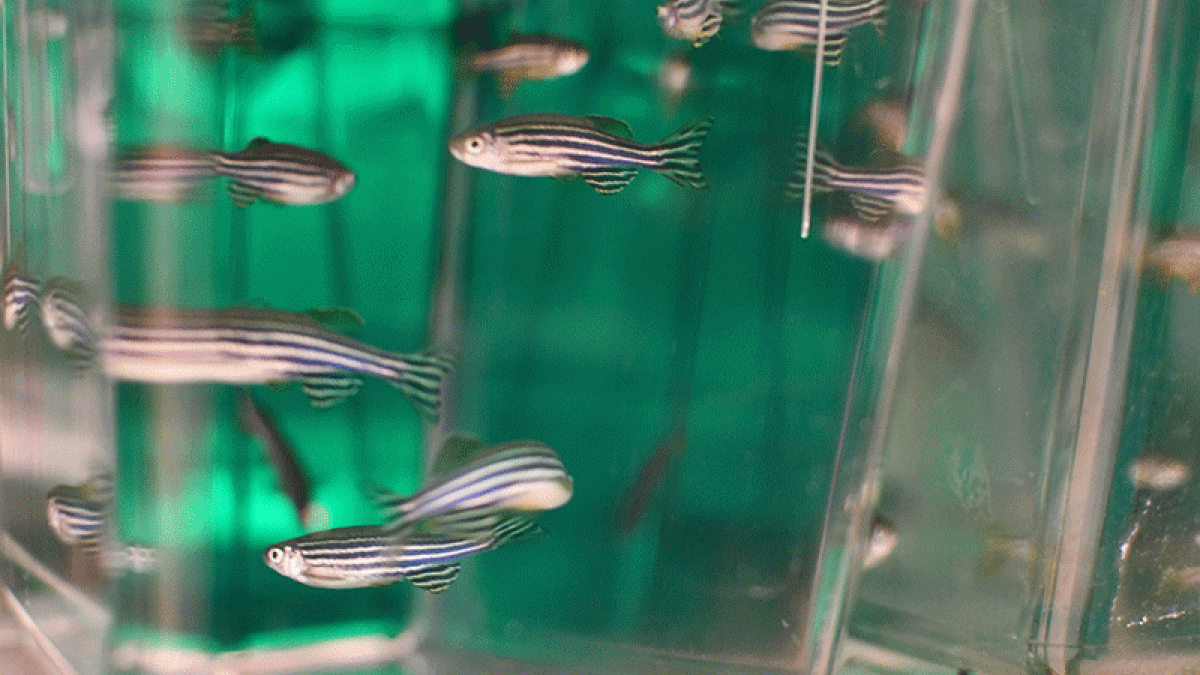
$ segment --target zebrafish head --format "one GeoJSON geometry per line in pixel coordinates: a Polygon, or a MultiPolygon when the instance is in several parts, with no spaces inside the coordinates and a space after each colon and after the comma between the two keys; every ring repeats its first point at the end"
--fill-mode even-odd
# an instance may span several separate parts
{"type": "Polygon", "coordinates": [[[555,509],[567,503],[573,494],[573,482],[569,475],[562,473],[561,475],[530,481],[524,485],[522,490],[503,504],[505,508],[527,511],[542,511],[555,509]]]}
{"type": "Polygon", "coordinates": [[[273,570],[284,576],[304,583],[308,578],[308,565],[302,552],[287,544],[269,547],[263,555],[264,562],[273,570]]]}
{"type": "Polygon", "coordinates": [[[467,165],[484,169],[495,170],[504,164],[508,146],[497,135],[488,130],[474,129],[454,137],[448,143],[448,149],[455,158],[467,165]]]}
{"type": "Polygon", "coordinates": [[[331,197],[335,199],[345,195],[353,188],[356,182],[356,178],[355,174],[347,169],[335,170],[330,185],[331,197]]]}
{"type": "Polygon", "coordinates": [[[676,0],[669,0],[657,7],[657,16],[659,24],[664,32],[670,37],[681,38],[685,36],[678,34],[678,10],[676,0]]]}
{"type": "Polygon", "coordinates": [[[559,47],[554,59],[556,73],[561,76],[571,75],[577,72],[585,66],[589,60],[590,54],[586,47],[578,44],[568,44],[559,47]]]}

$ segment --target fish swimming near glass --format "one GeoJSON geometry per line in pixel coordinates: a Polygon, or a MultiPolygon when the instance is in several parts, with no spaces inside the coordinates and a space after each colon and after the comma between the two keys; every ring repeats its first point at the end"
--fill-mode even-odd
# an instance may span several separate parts
{"type": "MultiPolygon", "coordinates": [[[[362,383],[358,376],[376,376],[396,386],[426,419],[437,420],[444,381],[454,362],[446,355],[436,352],[401,354],[383,350],[338,333],[308,314],[265,308],[241,307],[213,310],[120,306],[113,307],[111,324],[98,329],[99,320],[70,283],[47,282],[41,301],[42,320],[52,343],[82,365],[98,362],[104,372],[115,379],[150,383],[175,384],[207,382],[243,385],[299,382],[315,407],[328,407],[356,393],[362,383]]],[[[334,323],[329,309],[315,314],[328,323],[334,323]]]]}
{"type": "Polygon", "coordinates": [[[472,536],[491,531],[506,518],[516,515],[537,513],[557,508],[569,501],[573,491],[573,482],[556,453],[546,445],[535,441],[518,441],[487,447],[475,439],[460,435],[449,438],[439,452],[428,478],[416,494],[406,498],[380,486],[374,486],[372,495],[391,531],[402,536],[416,530],[423,530],[472,536]]]}
{"type": "Polygon", "coordinates": [[[1191,292],[1200,291],[1200,232],[1187,231],[1150,246],[1145,253],[1143,263],[1145,268],[1156,271],[1160,279],[1165,283],[1174,276],[1186,282],[1191,292]]]}
{"type": "MultiPolygon", "coordinates": [[[[762,49],[772,51],[791,51],[817,47],[821,0],[769,0],[752,19],[751,29],[753,44],[762,49]]],[[[859,26],[873,23],[881,36],[886,22],[887,0],[828,0],[826,7],[824,57],[825,65],[836,66],[840,61],[842,52],[849,37],[849,31],[859,26]]]]}
{"type": "Polygon", "coordinates": [[[472,54],[466,60],[467,66],[476,73],[495,72],[501,98],[508,99],[513,95],[521,82],[525,80],[545,80],[574,74],[586,65],[590,56],[586,46],[572,40],[546,35],[528,35],[514,38],[507,44],[499,48],[472,54]]]}
{"type": "Polygon", "coordinates": [[[311,497],[310,481],[299,460],[293,447],[279,428],[274,419],[246,390],[240,390],[238,394],[237,416],[242,429],[248,434],[258,439],[264,446],[271,464],[275,469],[281,487],[292,503],[300,520],[306,527],[310,525],[310,516],[309,509],[311,497]]]}
{"type": "Polygon", "coordinates": [[[822,229],[822,235],[830,245],[858,257],[873,261],[881,261],[887,259],[909,240],[913,226],[912,218],[896,214],[891,214],[874,221],[852,213],[833,216],[826,220],[822,229]]]}
{"type": "Polygon", "coordinates": [[[244,208],[259,199],[281,205],[316,205],[336,200],[346,195],[355,186],[356,176],[352,171],[326,154],[296,145],[273,142],[264,137],[256,137],[249,142],[245,149],[237,152],[212,152],[216,173],[229,179],[228,192],[235,206],[244,208]]]}
{"type": "Polygon", "coordinates": [[[909,121],[909,110],[911,106],[911,93],[893,93],[875,98],[863,106],[855,116],[856,122],[870,130],[876,141],[892,151],[899,153],[903,152],[908,133],[909,121]]]}
{"type": "MultiPolygon", "coordinates": [[[[858,214],[869,220],[876,220],[890,211],[911,215],[919,213],[926,197],[927,183],[922,165],[906,157],[901,157],[887,166],[846,166],[836,160],[819,145],[814,154],[812,187],[817,191],[846,191],[858,214]]],[[[807,141],[802,133],[796,146],[797,167],[789,179],[785,193],[788,198],[800,198],[803,194],[807,156],[807,141]]]]}
{"type": "Polygon", "coordinates": [[[415,586],[431,593],[438,593],[446,589],[459,575],[461,560],[470,555],[527,539],[541,533],[534,520],[526,518],[508,518],[486,535],[476,537],[434,533],[414,534],[398,540],[389,529],[381,526],[357,526],[325,530],[275,544],[263,553],[264,562],[279,574],[310,586],[334,589],[343,589],[390,585],[406,578],[415,586]]]}
{"type": "Polygon", "coordinates": [[[14,260],[8,262],[3,273],[3,321],[5,329],[22,333],[26,332],[31,318],[36,314],[41,290],[40,282],[25,272],[22,265],[14,260]]]}
{"type": "Polygon", "coordinates": [[[657,7],[657,19],[665,35],[671,38],[690,41],[694,47],[700,47],[718,33],[725,17],[738,14],[741,10],[741,0],[668,0],[657,7]]]}
{"type": "Polygon", "coordinates": [[[231,2],[227,0],[194,0],[187,9],[186,16],[181,25],[184,39],[194,53],[209,61],[215,60],[222,50],[230,46],[250,56],[262,51],[258,40],[253,0],[247,2],[235,19],[229,19],[231,2]]]}
{"type": "Polygon", "coordinates": [[[118,150],[111,162],[108,172],[109,184],[114,198],[126,201],[158,202],[164,203],[194,200],[207,181],[218,176],[214,159],[211,152],[179,146],[160,145],[126,147],[118,150]]]}
{"type": "Polygon", "coordinates": [[[58,485],[48,493],[46,503],[48,525],[57,538],[63,543],[97,559],[109,573],[124,570],[142,573],[153,571],[157,565],[157,550],[145,546],[119,544],[111,526],[111,511],[114,493],[112,475],[100,474],[79,485],[58,485]]]}
{"type": "Polygon", "coordinates": [[[448,145],[451,154],[465,164],[499,173],[520,176],[547,176],[570,180],[581,177],[602,195],[620,192],[635,177],[638,167],[652,170],[683,186],[698,190],[707,190],[707,185],[699,163],[700,148],[712,125],[713,119],[709,115],[695,120],[656,144],[646,144],[633,141],[631,127],[619,120],[599,116],[581,117],[553,114],[537,114],[513,117],[467,131],[452,138],[448,145]]]}

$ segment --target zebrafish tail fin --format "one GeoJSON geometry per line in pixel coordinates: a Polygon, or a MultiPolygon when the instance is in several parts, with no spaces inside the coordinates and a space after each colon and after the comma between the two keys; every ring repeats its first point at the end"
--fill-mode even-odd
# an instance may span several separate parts
{"type": "Polygon", "coordinates": [[[699,151],[714,121],[712,116],[704,116],[693,121],[662,140],[657,147],[661,155],[659,166],[654,169],[662,175],[682,186],[701,191],[707,190],[707,184],[699,163],[699,151]]]}
{"type": "Polygon", "coordinates": [[[231,43],[240,51],[249,55],[257,55],[262,53],[262,47],[258,37],[257,25],[253,2],[248,2],[234,21],[232,27],[231,43]]]}
{"type": "Polygon", "coordinates": [[[389,379],[410,401],[422,416],[429,421],[437,422],[442,401],[445,378],[455,365],[453,359],[442,352],[431,351],[402,357],[396,365],[394,376],[389,379]]]}
{"type": "MultiPolygon", "coordinates": [[[[826,149],[818,143],[814,151],[812,185],[814,191],[832,191],[835,187],[832,179],[841,168],[840,163],[830,155],[826,149]]],[[[808,146],[807,131],[802,131],[798,139],[795,152],[796,162],[796,167],[789,179],[785,192],[786,198],[795,199],[803,196],[805,177],[807,166],[808,146]]]]}

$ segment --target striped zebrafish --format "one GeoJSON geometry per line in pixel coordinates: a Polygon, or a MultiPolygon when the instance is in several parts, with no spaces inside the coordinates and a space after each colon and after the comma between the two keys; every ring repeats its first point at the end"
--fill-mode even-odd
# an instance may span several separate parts
{"type": "Polygon", "coordinates": [[[455,580],[460,570],[460,561],[470,555],[519,541],[540,532],[532,518],[509,518],[484,537],[467,537],[442,534],[417,534],[398,540],[383,526],[358,526],[325,530],[275,544],[264,552],[264,562],[279,574],[310,586],[335,589],[344,589],[395,584],[406,577],[414,586],[432,593],[441,592],[455,580]]]}
{"type": "Polygon", "coordinates": [[[25,332],[31,317],[36,310],[40,293],[40,283],[23,271],[22,266],[11,260],[6,266],[3,276],[3,321],[5,329],[25,332]]]}
{"type": "Polygon", "coordinates": [[[896,214],[891,214],[876,220],[869,220],[857,214],[845,214],[829,218],[823,225],[822,235],[830,245],[856,256],[874,261],[881,261],[889,257],[909,239],[912,229],[912,219],[896,214]]]}
{"type": "Polygon", "coordinates": [[[356,393],[362,383],[356,375],[380,377],[398,388],[426,419],[437,420],[444,380],[453,363],[447,356],[431,352],[407,355],[382,350],[329,329],[307,314],[264,308],[236,307],[218,310],[150,308],[131,306],[115,306],[112,325],[98,333],[92,313],[79,301],[70,286],[48,281],[41,302],[43,323],[52,342],[73,359],[86,364],[98,359],[105,373],[116,379],[152,383],[180,383],[211,382],[244,385],[299,381],[315,407],[328,407],[356,393]]]}
{"type": "Polygon", "coordinates": [[[468,165],[500,173],[521,176],[550,176],[569,180],[580,176],[601,194],[612,194],[620,191],[633,179],[638,168],[650,169],[683,186],[698,190],[707,190],[707,185],[699,164],[699,149],[713,122],[710,116],[697,119],[656,144],[645,144],[633,141],[630,127],[622,121],[598,116],[580,117],[552,114],[538,114],[514,117],[470,130],[451,139],[448,146],[453,156],[468,165]]]}
{"type": "Polygon", "coordinates": [[[113,483],[111,475],[104,474],[94,477],[80,485],[58,485],[47,494],[47,518],[49,526],[60,541],[70,546],[77,546],[88,551],[99,551],[108,535],[108,514],[113,496],[113,483]]]}
{"type": "Polygon", "coordinates": [[[583,45],[571,40],[545,35],[529,35],[515,38],[503,47],[475,54],[467,60],[468,67],[475,72],[495,72],[501,98],[506,99],[511,97],[522,80],[535,80],[550,79],[570,75],[579,71],[589,61],[589,52],[583,45]]]}
{"type": "MultiPolygon", "coordinates": [[[[815,47],[818,37],[821,0],[768,0],[752,21],[751,27],[753,43],[759,48],[772,51],[789,51],[815,47]]],[[[839,63],[850,30],[861,25],[874,24],[881,35],[886,18],[887,0],[827,0],[826,11],[826,26],[824,60],[827,65],[833,66],[839,63]]]]}
{"type": "Polygon", "coordinates": [[[390,530],[403,536],[419,526],[437,531],[473,536],[490,530],[513,513],[538,512],[558,508],[571,498],[574,483],[553,449],[534,441],[518,441],[487,447],[473,439],[457,435],[451,437],[441,450],[429,477],[422,488],[413,496],[405,498],[379,486],[374,487],[373,499],[379,507],[390,530]]]}
{"type": "Polygon", "coordinates": [[[1145,267],[1156,271],[1160,280],[1165,284],[1173,277],[1181,279],[1187,283],[1191,292],[1200,291],[1200,233],[1193,231],[1185,231],[1180,234],[1150,246],[1144,256],[1143,263],[1145,267]]]}
{"type": "Polygon", "coordinates": [[[740,0],[667,0],[657,8],[658,23],[666,35],[671,38],[691,41],[694,47],[699,47],[717,34],[726,15],[736,14],[740,8],[740,0]]]}
{"type": "Polygon", "coordinates": [[[245,207],[259,199],[282,205],[316,205],[336,200],[348,193],[355,183],[355,173],[326,154],[294,145],[272,142],[262,137],[256,137],[240,152],[211,152],[217,174],[230,178],[228,193],[237,207],[245,207]]]}
{"type": "Polygon", "coordinates": [[[109,182],[115,198],[128,201],[177,202],[193,199],[207,180],[217,177],[216,165],[210,152],[177,146],[150,145],[125,148],[116,153],[109,170],[109,182]]]}
{"type": "MultiPolygon", "coordinates": [[[[927,185],[922,166],[908,158],[903,158],[892,167],[852,167],[841,164],[819,145],[814,155],[812,189],[820,191],[847,191],[858,214],[868,220],[877,220],[890,211],[913,215],[919,213],[924,201],[927,185]]],[[[805,135],[801,134],[797,147],[798,166],[789,179],[785,194],[790,198],[798,198],[803,194],[807,156],[807,143],[805,135]]]]}
{"type": "Polygon", "coordinates": [[[242,429],[248,434],[258,439],[266,449],[268,457],[278,476],[280,485],[294,506],[300,521],[309,527],[311,490],[308,476],[301,465],[292,446],[279,428],[272,416],[245,390],[239,390],[237,416],[242,429]]]}

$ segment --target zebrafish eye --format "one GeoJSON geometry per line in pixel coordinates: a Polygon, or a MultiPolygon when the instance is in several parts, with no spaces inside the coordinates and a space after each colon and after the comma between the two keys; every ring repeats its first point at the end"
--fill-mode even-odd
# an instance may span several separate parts
{"type": "Polygon", "coordinates": [[[478,154],[483,151],[484,144],[482,139],[478,137],[472,137],[466,141],[465,148],[470,154],[478,154]]]}
{"type": "Polygon", "coordinates": [[[268,557],[270,562],[277,564],[281,563],[284,557],[284,553],[282,549],[278,548],[271,548],[268,552],[268,557]]]}

